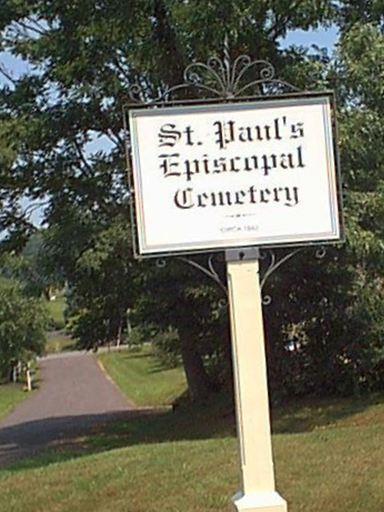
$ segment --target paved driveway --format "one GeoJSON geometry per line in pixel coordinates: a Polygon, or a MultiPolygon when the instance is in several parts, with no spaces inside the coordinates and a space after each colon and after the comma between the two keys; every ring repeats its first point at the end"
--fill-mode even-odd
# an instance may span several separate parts
{"type": "Polygon", "coordinates": [[[129,402],[100,368],[94,355],[81,353],[70,353],[42,359],[40,363],[42,381],[40,389],[20,405],[4,420],[0,424],[0,467],[5,466],[22,457],[31,456],[45,449],[62,443],[71,444],[81,435],[92,431],[111,421],[129,416],[134,409],[134,404],[129,402]]]}

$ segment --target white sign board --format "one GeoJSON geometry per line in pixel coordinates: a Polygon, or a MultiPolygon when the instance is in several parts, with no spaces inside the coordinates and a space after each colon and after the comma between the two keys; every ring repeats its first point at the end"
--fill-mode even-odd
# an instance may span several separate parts
{"type": "Polygon", "coordinates": [[[130,128],[132,147],[132,158],[139,250],[142,256],[156,254],[248,246],[271,246],[309,242],[340,240],[339,207],[331,119],[331,100],[329,95],[316,96],[258,101],[134,109],[130,111],[130,128]]]}

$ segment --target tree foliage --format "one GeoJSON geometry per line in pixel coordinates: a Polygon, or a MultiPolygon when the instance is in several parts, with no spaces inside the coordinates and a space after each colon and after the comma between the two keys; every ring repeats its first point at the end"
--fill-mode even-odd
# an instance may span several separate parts
{"type": "Polygon", "coordinates": [[[35,355],[40,355],[44,349],[45,339],[46,314],[42,303],[37,299],[25,296],[20,286],[17,282],[8,279],[0,278],[0,377],[6,376],[13,366],[20,361],[26,361],[35,355]]]}
{"type": "Polygon", "coordinates": [[[36,232],[31,235],[21,253],[18,254],[14,252],[4,253],[1,257],[2,267],[0,273],[4,276],[18,281],[24,292],[27,296],[32,296],[38,298],[43,296],[49,301],[54,290],[63,289],[65,283],[64,279],[52,261],[46,253],[43,241],[44,239],[43,232],[36,232]]]}
{"type": "Polygon", "coordinates": [[[339,141],[344,192],[344,211],[346,226],[346,244],[339,248],[328,249],[328,256],[316,264],[308,251],[293,260],[270,284],[275,301],[265,312],[269,335],[272,380],[279,393],[298,394],[348,393],[382,388],[384,381],[383,367],[384,359],[383,345],[384,327],[382,312],[384,298],[383,287],[384,210],[383,183],[384,178],[382,137],[383,101],[382,88],[383,36],[379,26],[356,24],[342,34],[335,60],[327,66],[327,77],[337,91],[339,107],[339,141]]]}
{"type": "Polygon", "coordinates": [[[132,249],[123,219],[114,219],[106,229],[99,233],[93,245],[85,249],[76,261],[68,296],[69,306],[68,314],[72,315],[71,322],[71,330],[73,335],[78,338],[81,346],[87,348],[95,347],[118,340],[119,344],[122,340],[123,332],[127,330],[128,310],[133,307],[133,300],[137,295],[135,277],[135,269],[132,259],[132,249]]]}

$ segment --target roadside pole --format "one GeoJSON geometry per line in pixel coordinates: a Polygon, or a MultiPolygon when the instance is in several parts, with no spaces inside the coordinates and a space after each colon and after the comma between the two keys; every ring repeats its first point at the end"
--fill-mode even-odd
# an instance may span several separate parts
{"type": "Polygon", "coordinates": [[[262,512],[286,512],[287,504],[276,491],[273,464],[268,395],[268,390],[261,294],[259,275],[259,254],[257,249],[238,249],[226,251],[233,358],[238,436],[240,447],[242,489],[233,499],[235,511],[262,512]]]}
{"type": "Polygon", "coordinates": [[[26,378],[27,390],[28,392],[32,391],[32,382],[30,366],[30,362],[28,362],[26,368],[26,378]]]}

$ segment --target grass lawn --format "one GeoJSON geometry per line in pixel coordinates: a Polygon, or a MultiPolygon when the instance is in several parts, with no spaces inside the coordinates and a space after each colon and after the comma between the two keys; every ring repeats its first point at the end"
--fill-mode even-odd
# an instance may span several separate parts
{"type": "Polygon", "coordinates": [[[47,332],[47,340],[45,348],[45,352],[48,354],[57,353],[72,350],[75,348],[75,341],[67,335],[61,331],[57,331],[53,332],[47,332]]]}
{"type": "Polygon", "coordinates": [[[66,305],[66,300],[64,296],[59,296],[54,300],[46,301],[46,308],[47,306],[49,316],[51,317],[54,323],[56,329],[63,329],[65,325],[64,312],[66,305]]]}
{"type": "MultiPolygon", "coordinates": [[[[238,461],[236,440],[232,433],[230,417],[219,401],[200,410],[182,409],[176,412],[136,418],[126,423],[118,424],[93,438],[80,441],[87,446],[83,453],[63,453],[39,458],[0,472],[0,511],[22,512],[26,509],[31,512],[46,510],[58,512],[77,511],[157,512],[162,509],[171,512],[206,512],[212,511],[231,512],[229,498],[238,488],[238,461]]],[[[278,413],[275,422],[274,448],[278,490],[289,501],[289,512],[382,512],[384,505],[384,399],[355,402],[342,401],[292,407],[278,413]]]]}
{"type": "Polygon", "coordinates": [[[0,386],[0,420],[9,414],[16,406],[18,404],[30,395],[27,392],[23,391],[22,385],[18,384],[4,384],[0,386]]]}
{"type": "Polygon", "coordinates": [[[108,373],[120,388],[136,405],[143,406],[147,406],[166,405],[171,403],[186,390],[186,382],[183,368],[165,369],[151,354],[150,348],[145,348],[139,352],[134,352],[126,350],[101,354],[98,357],[100,362],[108,373]]]}

